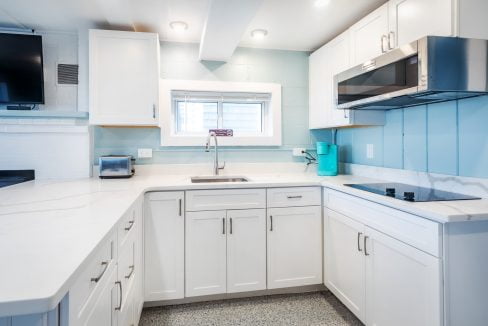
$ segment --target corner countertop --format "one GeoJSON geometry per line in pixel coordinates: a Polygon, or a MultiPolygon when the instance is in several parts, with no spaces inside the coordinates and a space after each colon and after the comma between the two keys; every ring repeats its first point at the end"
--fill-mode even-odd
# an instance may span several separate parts
{"type": "Polygon", "coordinates": [[[0,189],[0,259],[4,264],[0,271],[0,317],[5,316],[45,312],[54,308],[68,291],[74,281],[98,247],[108,236],[122,216],[138,197],[149,191],[160,191],[183,190],[305,186],[322,186],[343,192],[407,212],[441,223],[488,219],[488,199],[467,201],[416,203],[404,202],[344,186],[345,183],[357,183],[381,181],[367,178],[348,175],[342,175],[334,177],[320,177],[310,173],[243,173],[251,182],[222,184],[191,184],[190,174],[152,174],[148,173],[128,179],[102,180],[95,178],[68,180],[32,181],[0,189]]]}

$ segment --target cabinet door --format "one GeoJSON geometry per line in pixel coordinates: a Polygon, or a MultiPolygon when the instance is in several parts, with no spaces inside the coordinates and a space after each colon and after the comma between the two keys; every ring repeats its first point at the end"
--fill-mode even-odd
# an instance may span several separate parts
{"type": "Polygon", "coordinates": [[[309,101],[310,105],[309,114],[309,128],[314,129],[327,127],[330,123],[330,109],[328,106],[331,100],[332,79],[330,79],[330,75],[328,63],[328,45],[325,45],[310,55],[309,64],[309,101]]]}
{"type": "Polygon", "coordinates": [[[173,299],[179,299],[184,297],[184,192],[153,192],[146,195],[145,212],[144,231],[145,277],[145,297],[146,301],[168,300],[173,299]]]}
{"type": "Polygon", "coordinates": [[[413,325],[419,326],[441,325],[441,263],[439,259],[379,232],[367,227],[366,231],[367,241],[364,250],[367,255],[366,262],[366,324],[379,326],[394,325],[402,326],[413,325]]]}
{"type": "Polygon", "coordinates": [[[364,322],[365,312],[365,271],[364,238],[365,226],[357,221],[331,210],[326,210],[326,214],[324,218],[324,268],[325,286],[332,292],[360,319],[364,322]]]}
{"type": "Polygon", "coordinates": [[[274,208],[268,209],[267,242],[268,262],[268,289],[291,287],[322,283],[322,237],[321,206],[274,208]]]}
{"type": "Polygon", "coordinates": [[[116,31],[90,30],[89,37],[89,90],[90,124],[115,125],[157,125],[157,113],[159,98],[159,44],[157,34],[116,31]]]}
{"type": "Polygon", "coordinates": [[[390,32],[388,36],[388,48],[391,49],[414,41],[425,36],[429,35],[448,36],[452,35],[451,22],[451,0],[389,0],[389,26],[390,32]]]}
{"type": "Polygon", "coordinates": [[[330,89],[328,92],[328,103],[327,107],[330,112],[329,115],[329,124],[335,126],[346,126],[351,124],[351,112],[348,110],[337,110],[337,96],[336,85],[334,81],[334,76],[350,68],[350,32],[346,31],[337,37],[329,43],[329,57],[330,89]]]}
{"type": "Polygon", "coordinates": [[[203,211],[201,212],[186,212],[186,253],[185,257],[186,265],[185,271],[186,279],[186,297],[224,293],[226,293],[226,211],[203,211]]]}
{"type": "Polygon", "coordinates": [[[87,319],[83,321],[80,325],[91,326],[105,326],[109,325],[113,326],[117,326],[117,312],[116,308],[118,307],[120,300],[119,286],[116,284],[117,276],[117,270],[115,267],[112,271],[92,309],[87,315],[87,319]]]}
{"type": "Polygon", "coordinates": [[[378,56],[387,51],[388,17],[388,2],[386,4],[377,9],[352,26],[350,29],[351,37],[351,62],[352,66],[361,64],[378,56]]]}
{"type": "Polygon", "coordinates": [[[266,218],[265,209],[253,209],[251,210],[231,210],[227,211],[227,293],[261,290],[266,289],[266,218]]]}

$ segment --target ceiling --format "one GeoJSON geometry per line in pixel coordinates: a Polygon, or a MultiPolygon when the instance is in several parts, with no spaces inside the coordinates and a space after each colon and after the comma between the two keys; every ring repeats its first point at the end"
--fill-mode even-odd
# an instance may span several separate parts
{"type": "MultiPolygon", "coordinates": [[[[79,29],[95,27],[159,32],[161,40],[184,42],[200,42],[210,7],[211,0],[36,0],[1,0],[0,5],[0,27],[6,27],[75,32],[79,29]],[[188,31],[176,32],[169,28],[170,21],[185,21],[189,26],[188,31]]],[[[317,48],[341,32],[364,15],[383,4],[387,0],[329,0],[328,4],[319,8],[315,7],[312,0],[264,0],[241,38],[239,45],[250,47],[309,51],[317,48]],[[268,30],[268,36],[260,41],[250,38],[250,31],[259,28],[268,30]]]]}

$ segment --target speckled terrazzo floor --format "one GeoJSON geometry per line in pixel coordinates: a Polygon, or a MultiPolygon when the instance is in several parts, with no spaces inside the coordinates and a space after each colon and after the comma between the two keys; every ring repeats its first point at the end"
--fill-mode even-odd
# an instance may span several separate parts
{"type": "Polygon", "coordinates": [[[139,326],[154,326],[158,325],[179,326],[185,325],[198,326],[209,325],[216,326],[227,325],[238,326],[250,325],[254,326],[267,325],[292,325],[296,326],[341,325],[363,325],[356,317],[329,292],[312,293],[291,295],[279,295],[250,298],[179,305],[144,309],[139,326]]]}

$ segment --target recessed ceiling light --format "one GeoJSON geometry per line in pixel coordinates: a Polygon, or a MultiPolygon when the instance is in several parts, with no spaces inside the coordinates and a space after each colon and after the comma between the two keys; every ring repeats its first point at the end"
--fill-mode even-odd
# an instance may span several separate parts
{"type": "Polygon", "coordinates": [[[264,29],[256,29],[251,32],[251,37],[255,39],[263,39],[268,33],[268,31],[264,29]]]}
{"type": "Polygon", "coordinates": [[[186,22],[180,21],[171,21],[169,25],[171,28],[172,29],[177,32],[182,32],[188,29],[188,25],[186,22]]]}
{"type": "Polygon", "coordinates": [[[330,2],[330,0],[314,0],[314,6],[317,7],[323,7],[329,4],[330,2]]]}

